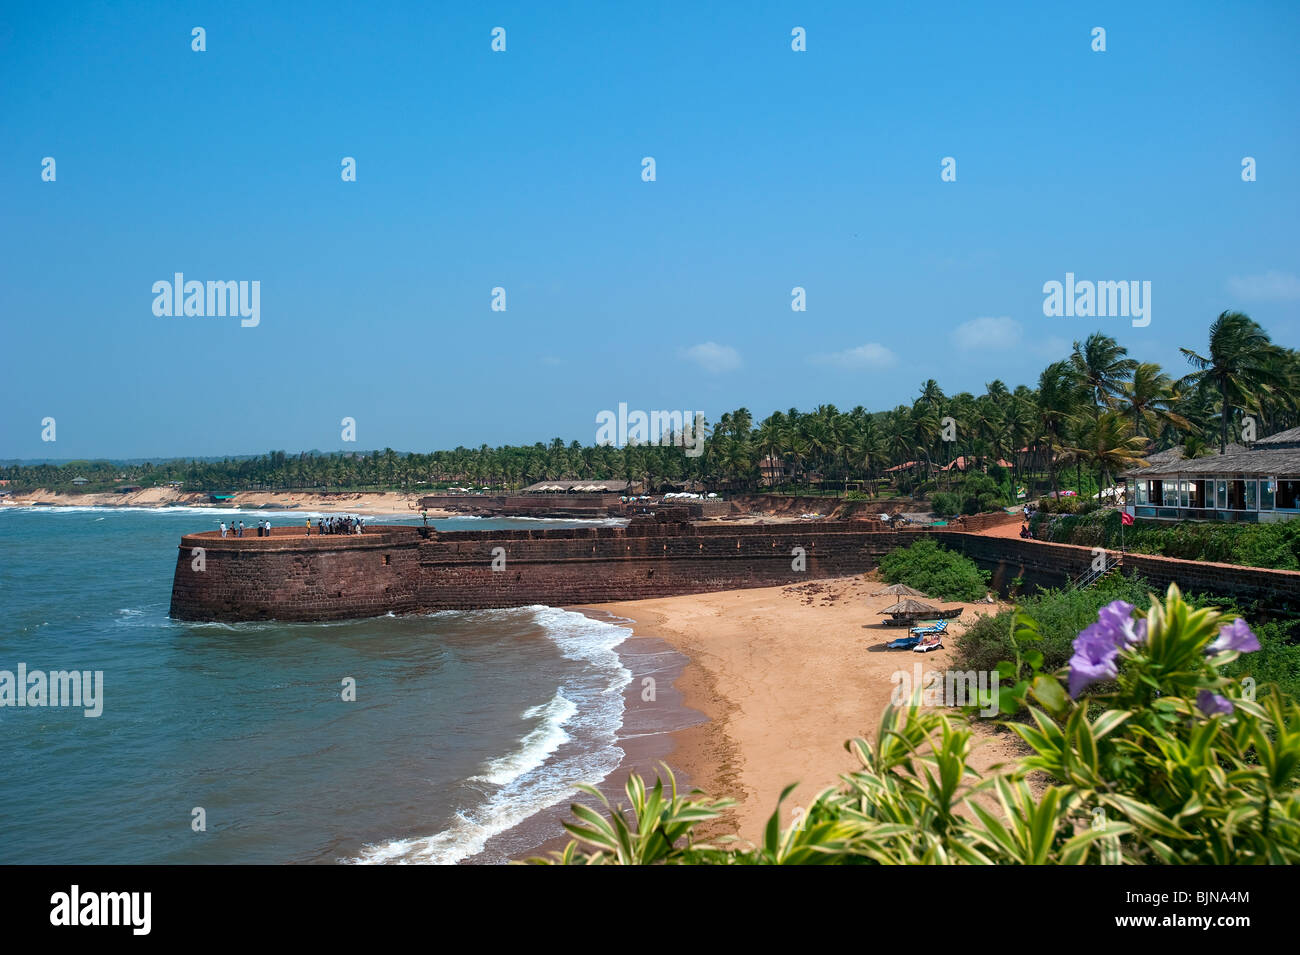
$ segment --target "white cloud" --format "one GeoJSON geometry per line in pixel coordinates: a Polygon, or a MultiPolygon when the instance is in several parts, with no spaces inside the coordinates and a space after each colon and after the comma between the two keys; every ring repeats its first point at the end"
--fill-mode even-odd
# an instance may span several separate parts
{"type": "Polygon", "coordinates": [[[1293,274],[1271,270],[1260,275],[1244,276],[1236,276],[1229,278],[1227,285],[1232,294],[1248,301],[1289,301],[1300,300],[1300,278],[1293,274]]]}
{"type": "Polygon", "coordinates": [[[709,341],[686,348],[683,354],[686,359],[694,362],[707,371],[713,373],[722,373],[734,370],[740,367],[741,361],[739,353],[732,347],[709,341]]]}
{"type": "Polygon", "coordinates": [[[884,369],[897,363],[897,356],[888,348],[878,343],[869,343],[839,352],[812,356],[811,360],[817,363],[849,368],[884,369]]]}
{"type": "Polygon", "coordinates": [[[1022,337],[1022,327],[1019,323],[1007,316],[999,317],[981,317],[959,324],[951,334],[952,344],[961,349],[1009,349],[1019,345],[1022,337]]]}

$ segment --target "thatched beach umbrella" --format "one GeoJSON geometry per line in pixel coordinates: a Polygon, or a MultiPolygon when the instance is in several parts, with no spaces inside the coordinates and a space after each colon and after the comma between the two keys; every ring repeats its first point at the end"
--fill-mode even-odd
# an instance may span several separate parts
{"type": "Polygon", "coordinates": [[[908,598],[878,612],[881,615],[911,615],[934,614],[940,612],[938,608],[914,599],[908,598]]]}
{"type": "Polygon", "coordinates": [[[925,597],[926,595],[920,591],[903,584],[894,584],[872,594],[873,597],[878,597],[890,595],[902,597],[925,597]]]}

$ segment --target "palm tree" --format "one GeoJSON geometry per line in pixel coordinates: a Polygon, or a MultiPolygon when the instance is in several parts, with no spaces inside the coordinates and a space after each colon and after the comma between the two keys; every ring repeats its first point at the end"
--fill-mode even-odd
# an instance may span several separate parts
{"type": "Polygon", "coordinates": [[[1007,435],[1012,450],[1011,454],[1013,493],[1019,482],[1019,475],[1023,461],[1022,449],[1027,450],[1037,438],[1036,397],[1032,390],[1021,384],[1013,392],[1005,412],[1007,435]]]}
{"type": "Polygon", "coordinates": [[[1184,430],[1190,430],[1193,426],[1188,419],[1174,411],[1173,407],[1178,400],[1173,381],[1168,375],[1164,374],[1158,364],[1146,362],[1136,365],[1131,381],[1120,383],[1119,405],[1132,418],[1134,433],[1140,435],[1145,432],[1148,437],[1154,437],[1165,424],[1184,430]]]}
{"type": "Polygon", "coordinates": [[[1200,435],[1193,434],[1187,436],[1183,444],[1183,454],[1185,458],[1192,459],[1205,456],[1209,451],[1209,446],[1200,435]]]}
{"type": "Polygon", "coordinates": [[[1040,373],[1036,407],[1038,419],[1046,445],[1046,458],[1050,482],[1054,497],[1059,496],[1059,491],[1055,455],[1071,405],[1071,375],[1069,362],[1059,361],[1049,365],[1040,373]]]}
{"type": "Polygon", "coordinates": [[[919,400],[920,400],[936,408],[940,407],[945,399],[944,393],[938,384],[934,379],[929,379],[921,385],[919,400]]]}
{"type": "Polygon", "coordinates": [[[1100,408],[1111,406],[1125,379],[1131,375],[1138,363],[1133,359],[1126,358],[1127,350],[1113,338],[1098,332],[1092,334],[1081,344],[1075,341],[1069,361],[1070,368],[1081,387],[1086,388],[1092,401],[1100,408]]]}
{"type": "Polygon", "coordinates": [[[847,450],[848,460],[851,467],[863,469],[871,497],[876,495],[875,472],[884,456],[882,435],[874,419],[868,415],[861,419],[859,426],[850,438],[847,450]]]}
{"type": "Polygon", "coordinates": [[[1098,499],[1105,487],[1106,477],[1143,464],[1146,439],[1131,433],[1129,422],[1120,411],[1106,410],[1094,416],[1086,414],[1076,416],[1074,420],[1076,427],[1073,442],[1064,448],[1068,458],[1095,467],[1098,479],[1098,499]]]}
{"type": "Polygon", "coordinates": [[[1265,331],[1244,313],[1224,311],[1210,327],[1208,354],[1203,356],[1190,349],[1179,348],[1196,370],[1179,381],[1177,387],[1189,385],[1217,390],[1220,404],[1220,453],[1227,451],[1229,422],[1234,407],[1255,407],[1280,381],[1280,368],[1282,356],[1265,331]]]}

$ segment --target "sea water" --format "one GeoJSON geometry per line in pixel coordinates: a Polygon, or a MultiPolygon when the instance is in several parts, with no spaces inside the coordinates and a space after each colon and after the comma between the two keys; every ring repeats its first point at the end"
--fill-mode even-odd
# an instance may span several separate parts
{"type": "MultiPolygon", "coordinates": [[[[263,516],[279,527],[302,522],[309,512],[190,508],[6,507],[0,510],[0,669],[102,671],[102,715],[88,718],[82,708],[0,706],[0,863],[258,863],[503,861],[492,840],[574,793],[576,783],[598,783],[620,764],[619,732],[630,675],[616,649],[631,632],[624,626],[545,606],[318,623],[196,623],[171,620],[166,613],[180,535],[213,528],[220,518],[243,520],[250,535],[263,516]],[[354,681],[355,702],[343,699],[354,681]]],[[[538,525],[536,521],[455,519],[433,522],[442,530],[538,525]]],[[[373,523],[419,523],[418,519],[368,518],[373,523]]]]}

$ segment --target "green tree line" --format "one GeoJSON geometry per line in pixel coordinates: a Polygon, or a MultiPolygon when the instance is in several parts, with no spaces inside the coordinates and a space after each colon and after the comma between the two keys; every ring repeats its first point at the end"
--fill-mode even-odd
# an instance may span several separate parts
{"type": "Polygon", "coordinates": [[[961,456],[965,470],[983,471],[1006,460],[1013,486],[1028,483],[1031,490],[1059,490],[1067,474],[1076,488],[1105,487],[1147,454],[1178,444],[1194,457],[1232,444],[1247,417],[1253,418],[1258,437],[1300,425],[1300,352],[1276,345],[1258,324],[1240,312],[1223,312],[1212,322],[1204,349],[1182,348],[1189,369],[1177,379],[1156,363],[1136,360],[1113,338],[1099,332],[1073,344],[1071,353],[1045,366],[1033,386],[988,382],[982,394],[946,394],[936,379],[926,379],[912,403],[873,412],[860,405],[844,412],[829,403],[808,411],[775,411],[757,424],[748,408],[739,408],[706,425],[703,453],[692,458],[681,446],[640,445],[621,448],[552,439],[551,443],[399,453],[390,448],[362,453],[273,452],[256,457],[134,465],[85,461],[0,468],[14,488],[65,487],[77,476],[85,477],[91,490],[129,482],[148,486],[180,481],[187,490],[322,488],[410,489],[460,484],[507,488],[549,479],[629,480],[649,483],[693,481],[713,489],[754,491],[764,484],[764,462],[779,463],[777,482],[796,488],[812,484],[846,489],[858,482],[872,495],[887,478],[906,491],[939,488],[952,477],[943,467],[961,456]]]}

